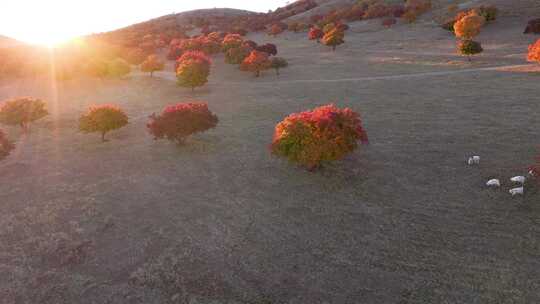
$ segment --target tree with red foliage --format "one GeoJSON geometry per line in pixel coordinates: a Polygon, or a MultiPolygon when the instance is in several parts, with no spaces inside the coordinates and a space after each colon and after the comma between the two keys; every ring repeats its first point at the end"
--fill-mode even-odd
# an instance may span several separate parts
{"type": "Polygon", "coordinates": [[[1,160],[9,155],[11,151],[15,148],[14,144],[10,141],[2,130],[0,130],[0,160],[1,160]]]}
{"type": "Polygon", "coordinates": [[[276,36],[284,31],[284,29],[280,26],[277,24],[275,24],[270,27],[268,34],[275,37],[276,36]]]}
{"type": "Polygon", "coordinates": [[[277,47],[275,44],[270,43],[266,43],[266,44],[258,46],[256,49],[257,51],[266,53],[271,56],[273,56],[277,55],[278,52],[277,47]]]}
{"type": "Polygon", "coordinates": [[[271,63],[269,59],[269,54],[255,50],[251,52],[251,53],[242,63],[240,68],[244,71],[251,71],[255,73],[255,77],[259,77],[261,72],[261,71],[271,68],[271,63]]]}
{"type": "Polygon", "coordinates": [[[320,28],[316,27],[312,27],[309,32],[308,34],[308,38],[311,40],[316,40],[318,44],[319,42],[320,44],[320,40],[324,35],[324,33],[320,28]]]}
{"type": "Polygon", "coordinates": [[[144,72],[149,72],[151,77],[153,77],[153,73],[157,71],[162,71],[164,68],[164,63],[155,55],[150,55],[141,65],[141,71],[144,72]]]}
{"type": "Polygon", "coordinates": [[[193,91],[195,87],[201,86],[207,83],[210,72],[211,60],[202,52],[186,52],[177,62],[177,67],[176,71],[177,81],[178,85],[185,87],[190,87],[193,91]]]}
{"type": "Polygon", "coordinates": [[[540,63],[540,39],[533,44],[528,47],[528,51],[527,60],[530,62],[536,62],[540,63]]]}
{"type": "Polygon", "coordinates": [[[167,138],[168,140],[177,142],[182,145],[186,138],[193,134],[202,132],[216,127],[218,120],[217,116],[210,112],[206,103],[202,102],[192,102],[190,103],[180,103],[166,107],[160,115],[152,114],[147,127],[150,133],[157,139],[167,138]]]}
{"type": "Polygon", "coordinates": [[[340,31],[336,28],[334,28],[334,29],[325,34],[322,40],[323,44],[328,45],[326,46],[331,46],[333,51],[335,51],[337,46],[344,43],[344,32],[340,31]]]}
{"type": "Polygon", "coordinates": [[[101,135],[102,142],[106,141],[105,137],[106,133],[123,127],[128,124],[128,118],[124,111],[119,107],[114,105],[106,104],[107,105],[91,106],[86,113],[81,116],[79,120],[79,130],[85,133],[100,133],[101,135]]]}
{"type": "Polygon", "coordinates": [[[272,144],[271,150],[274,155],[285,157],[291,161],[306,167],[311,171],[319,167],[325,162],[337,160],[341,159],[355,150],[358,146],[358,141],[367,145],[368,141],[367,133],[363,128],[359,115],[355,112],[348,108],[340,109],[331,104],[330,105],[322,106],[306,112],[291,114],[276,126],[272,144]]]}

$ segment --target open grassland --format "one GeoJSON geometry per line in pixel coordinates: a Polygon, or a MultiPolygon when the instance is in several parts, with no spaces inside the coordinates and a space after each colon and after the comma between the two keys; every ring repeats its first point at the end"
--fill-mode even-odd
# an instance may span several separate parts
{"type": "Polygon", "coordinates": [[[489,26],[480,36],[485,52],[470,63],[455,54],[455,39],[447,32],[428,24],[403,25],[387,30],[372,29],[369,22],[354,24],[336,53],[305,38],[305,34],[285,34],[276,39],[255,34],[251,39],[276,43],[290,65],[278,78],[269,70],[259,80],[224,63],[221,56],[215,57],[209,84],[192,93],[169,80],[172,72],[160,72],[154,79],[137,73],[123,80],[94,80],[54,82],[42,79],[9,81],[0,84],[0,100],[24,94],[46,99],[52,115],[32,126],[31,135],[21,135],[18,129],[8,129],[11,138],[17,138],[17,149],[0,164],[0,295],[0,303],[535,303],[540,301],[540,195],[533,186],[523,197],[510,198],[508,177],[526,173],[540,142],[539,71],[532,65],[523,68],[526,47],[534,37],[521,35],[525,20],[504,18],[489,26]],[[372,143],[339,162],[312,173],[271,156],[268,149],[275,124],[289,114],[332,102],[360,112],[372,143]],[[203,99],[220,119],[217,129],[190,138],[184,146],[154,141],[146,130],[147,116],[173,102],[203,99]],[[98,136],[77,133],[77,118],[91,103],[115,103],[123,107],[130,118],[130,125],[108,135],[110,141],[102,144],[98,136]],[[485,189],[484,182],[495,176],[506,182],[500,190],[485,189]],[[480,167],[467,167],[465,161],[472,153],[483,156],[480,167]]]}

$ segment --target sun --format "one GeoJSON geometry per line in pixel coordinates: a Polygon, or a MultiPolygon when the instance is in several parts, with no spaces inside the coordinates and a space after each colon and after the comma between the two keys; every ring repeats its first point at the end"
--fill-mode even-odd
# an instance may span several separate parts
{"type": "Polygon", "coordinates": [[[45,33],[41,32],[34,32],[28,33],[19,39],[27,43],[52,48],[68,42],[73,39],[75,35],[61,31],[50,30],[45,33]]]}

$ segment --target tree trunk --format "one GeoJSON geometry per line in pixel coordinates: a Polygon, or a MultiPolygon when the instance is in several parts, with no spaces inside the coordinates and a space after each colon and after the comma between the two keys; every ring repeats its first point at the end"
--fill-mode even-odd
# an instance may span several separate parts
{"type": "Polygon", "coordinates": [[[472,59],[470,55],[466,56],[468,57],[468,61],[471,62],[472,62],[472,59]]]}
{"type": "Polygon", "coordinates": [[[106,142],[105,136],[106,132],[102,132],[101,137],[102,142],[106,142]]]}
{"type": "Polygon", "coordinates": [[[280,75],[279,68],[276,68],[276,75],[279,76],[280,75]]]}
{"type": "Polygon", "coordinates": [[[336,50],[336,46],[334,46],[336,45],[332,46],[332,51],[335,51],[336,50]]]}
{"type": "Polygon", "coordinates": [[[192,87],[192,92],[194,92],[194,88],[196,87],[192,86],[191,89],[192,87]]]}
{"type": "Polygon", "coordinates": [[[151,71],[150,74],[152,78],[153,76],[154,71],[151,71]]]}
{"type": "Polygon", "coordinates": [[[255,73],[255,77],[259,77],[260,76],[260,72],[258,69],[255,73]]]}

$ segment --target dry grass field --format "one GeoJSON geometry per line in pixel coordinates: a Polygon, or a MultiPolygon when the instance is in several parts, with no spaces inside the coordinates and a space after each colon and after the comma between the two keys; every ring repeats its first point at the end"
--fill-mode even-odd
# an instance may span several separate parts
{"type": "Polygon", "coordinates": [[[223,63],[222,55],[215,57],[210,83],[192,93],[170,81],[172,72],[161,72],[155,78],[136,73],[123,80],[78,80],[55,83],[46,79],[8,81],[0,84],[0,99],[29,95],[47,100],[52,115],[34,124],[28,136],[13,128],[4,128],[17,143],[16,150],[0,164],[0,303],[7,303],[352,303],[540,303],[540,194],[532,184],[523,197],[511,198],[508,177],[525,174],[540,144],[540,67],[523,64],[527,45],[538,37],[521,35],[527,20],[507,16],[486,27],[478,38],[486,51],[471,62],[455,54],[455,37],[429,22],[383,30],[372,21],[353,24],[344,44],[334,51],[306,39],[305,34],[287,33],[274,39],[260,34],[249,37],[257,41],[277,43],[281,55],[291,63],[278,79],[270,70],[259,79],[223,63]],[[331,102],[360,111],[371,142],[341,161],[312,173],[269,155],[274,125],[289,114],[331,102]],[[203,100],[220,119],[217,129],[190,138],[184,146],[153,140],[146,130],[147,116],[173,102],[203,100]],[[130,125],[107,136],[111,140],[102,144],[98,135],[84,135],[77,132],[77,117],[93,103],[117,103],[130,115],[130,125]],[[500,190],[487,189],[484,182],[495,176],[504,182],[500,190]],[[480,166],[468,167],[465,159],[473,154],[483,157],[480,166]]]}

